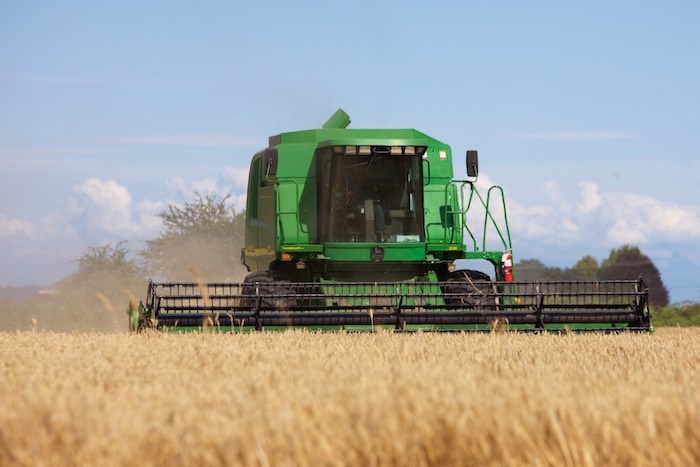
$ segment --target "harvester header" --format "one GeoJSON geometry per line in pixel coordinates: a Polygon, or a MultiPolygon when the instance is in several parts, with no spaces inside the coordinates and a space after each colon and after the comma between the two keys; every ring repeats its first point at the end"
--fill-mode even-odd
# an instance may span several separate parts
{"type": "Polygon", "coordinates": [[[517,282],[503,188],[493,185],[482,194],[475,184],[479,171],[477,151],[465,151],[466,180],[454,179],[451,146],[414,129],[351,129],[349,116],[339,108],[321,128],[281,133],[269,138],[269,145],[252,156],[248,182],[245,237],[240,259],[249,272],[243,282],[210,284],[150,283],[146,304],[130,309],[134,328],[150,323],[161,328],[197,328],[208,322],[227,329],[267,329],[296,326],[318,329],[373,329],[378,326],[404,330],[488,330],[496,326],[522,330],[592,329],[597,330],[650,330],[646,287],[642,281],[590,282],[517,282]]]}

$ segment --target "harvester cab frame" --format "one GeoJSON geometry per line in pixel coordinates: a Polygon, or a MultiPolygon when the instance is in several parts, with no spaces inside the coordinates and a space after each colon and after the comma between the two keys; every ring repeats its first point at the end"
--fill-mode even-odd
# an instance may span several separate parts
{"type": "Polygon", "coordinates": [[[240,259],[250,272],[242,283],[150,283],[146,305],[130,306],[132,327],[139,329],[149,322],[162,329],[199,329],[208,322],[221,330],[253,330],[304,327],[314,329],[372,330],[379,326],[400,330],[450,331],[488,331],[497,326],[526,331],[599,330],[651,330],[647,288],[642,281],[516,282],[512,264],[513,251],[503,188],[492,185],[483,196],[475,184],[479,174],[478,151],[466,151],[467,180],[454,180],[451,147],[415,129],[349,129],[350,117],[339,109],[321,128],[283,133],[270,137],[268,147],[253,155],[249,174],[245,240],[240,259]],[[491,265],[489,273],[468,264],[476,261],[491,265]]]}

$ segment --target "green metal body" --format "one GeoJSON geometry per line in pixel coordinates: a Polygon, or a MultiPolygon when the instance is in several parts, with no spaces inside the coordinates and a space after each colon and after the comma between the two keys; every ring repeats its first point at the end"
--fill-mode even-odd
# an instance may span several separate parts
{"type": "MultiPolygon", "coordinates": [[[[253,155],[249,177],[245,246],[242,251],[242,263],[252,272],[273,270],[286,272],[295,281],[337,280],[341,281],[436,280],[446,276],[455,260],[478,259],[492,262],[496,279],[502,279],[500,260],[504,250],[512,251],[504,204],[499,206],[500,226],[487,202],[470,181],[454,181],[453,176],[453,158],[450,146],[414,129],[348,129],[349,117],[340,110],[320,129],[283,133],[269,138],[269,147],[253,155]],[[368,238],[367,211],[372,209],[369,199],[332,191],[328,184],[340,185],[351,171],[339,172],[334,166],[345,163],[366,177],[365,184],[370,185],[374,170],[390,172],[374,184],[395,192],[394,206],[385,206],[387,229],[394,223],[397,234],[384,238],[368,238]],[[343,202],[359,205],[357,217],[360,227],[356,236],[338,239],[323,233],[333,221],[341,231],[352,221],[348,206],[332,206],[334,197],[345,196],[343,202]],[[492,224],[500,237],[499,250],[486,251],[486,224],[492,224]],[[484,219],[468,219],[468,209],[477,204],[487,208],[484,219]],[[411,235],[403,235],[405,218],[410,217],[421,226],[412,226],[411,235]],[[381,148],[388,153],[358,155],[363,146],[366,152],[381,148]],[[375,246],[384,250],[381,259],[373,258],[371,252],[375,246]],[[396,152],[420,148],[423,154],[390,154],[396,152]],[[400,206],[402,196],[413,200],[412,206],[400,206]],[[338,153],[338,148],[354,148],[355,154],[338,153]],[[411,181],[400,179],[410,172],[411,181]],[[397,173],[391,174],[393,163],[397,173]],[[409,188],[400,188],[404,181],[409,188]],[[327,220],[335,214],[336,221],[327,220]]],[[[495,188],[502,199],[502,190],[495,188]]]]}

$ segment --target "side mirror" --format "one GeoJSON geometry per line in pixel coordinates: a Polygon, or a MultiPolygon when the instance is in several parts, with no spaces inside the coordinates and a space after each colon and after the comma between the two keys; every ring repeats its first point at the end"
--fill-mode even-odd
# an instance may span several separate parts
{"type": "Polygon", "coordinates": [[[269,148],[265,150],[262,161],[262,170],[263,168],[262,178],[264,182],[267,182],[276,180],[276,176],[278,161],[278,150],[275,148],[269,148]]]}
{"type": "Polygon", "coordinates": [[[473,178],[478,178],[478,152],[475,150],[468,150],[466,153],[466,165],[467,173],[468,177],[473,178]]]}

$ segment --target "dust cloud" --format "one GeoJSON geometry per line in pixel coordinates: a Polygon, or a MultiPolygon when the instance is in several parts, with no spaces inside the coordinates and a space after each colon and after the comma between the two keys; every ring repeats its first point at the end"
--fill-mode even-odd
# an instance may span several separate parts
{"type": "MultiPolygon", "coordinates": [[[[118,270],[90,274],[77,272],[50,286],[16,297],[0,299],[0,331],[25,331],[30,330],[64,332],[95,332],[118,333],[128,332],[129,317],[127,312],[130,302],[146,301],[149,275],[125,275],[118,270]]],[[[180,271],[170,271],[170,273],[150,276],[155,281],[179,281],[194,282],[200,284],[208,282],[241,282],[245,274],[245,269],[239,264],[230,265],[226,268],[203,261],[192,261],[185,252],[180,258],[172,258],[178,265],[187,265],[180,271]]]]}
{"type": "Polygon", "coordinates": [[[126,311],[130,299],[141,296],[145,298],[147,282],[133,278],[122,278],[115,274],[106,273],[91,277],[86,277],[79,273],[75,273],[52,285],[42,289],[29,298],[21,299],[6,298],[0,301],[0,331],[31,330],[65,332],[128,332],[128,318],[126,311]]]}

